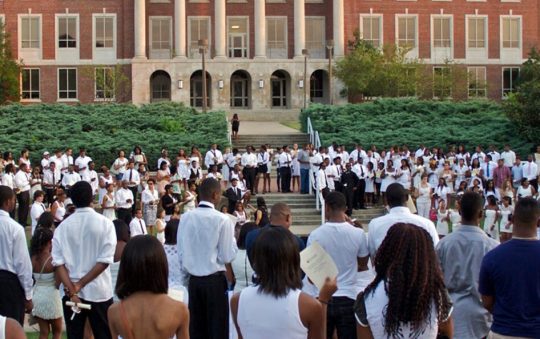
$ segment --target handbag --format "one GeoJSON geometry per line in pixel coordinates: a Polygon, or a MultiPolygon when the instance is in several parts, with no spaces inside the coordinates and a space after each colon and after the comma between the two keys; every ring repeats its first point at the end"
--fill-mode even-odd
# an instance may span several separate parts
{"type": "Polygon", "coordinates": [[[437,221],[437,213],[436,209],[432,208],[433,209],[430,209],[429,215],[429,219],[434,222],[437,221]]]}

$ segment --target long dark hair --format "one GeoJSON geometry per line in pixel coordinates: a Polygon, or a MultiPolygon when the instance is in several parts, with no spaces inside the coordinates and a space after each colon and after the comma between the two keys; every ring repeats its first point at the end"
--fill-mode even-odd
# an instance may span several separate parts
{"type": "Polygon", "coordinates": [[[271,295],[277,298],[285,296],[292,289],[300,289],[302,286],[302,282],[300,266],[300,258],[298,244],[296,240],[290,231],[282,227],[266,227],[262,229],[253,246],[253,267],[259,278],[258,287],[260,292],[271,295]]]}
{"type": "Polygon", "coordinates": [[[53,236],[53,232],[50,228],[37,227],[31,239],[30,248],[30,255],[32,256],[39,255],[47,245],[52,240],[53,236]]]}
{"type": "Polygon", "coordinates": [[[380,283],[384,283],[388,299],[388,304],[385,310],[384,328],[389,337],[397,336],[401,323],[409,323],[414,330],[421,330],[429,320],[432,305],[435,304],[438,321],[445,321],[452,305],[446,290],[443,277],[431,237],[426,230],[413,224],[397,223],[391,227],[377,252],[374,263],[376,274],[374,281],[366,288],[365,295],[372,294],[380,283]]]}

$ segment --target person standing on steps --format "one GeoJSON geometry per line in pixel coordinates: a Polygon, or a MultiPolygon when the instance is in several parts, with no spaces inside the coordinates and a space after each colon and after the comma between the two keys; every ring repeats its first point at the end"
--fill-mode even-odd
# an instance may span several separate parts
{"type": "Polygon", "coordinates": [[[288,193],[292,192],[291,189],[291,172],[292,158],[290,152],[289,154],[289,149],[288,145],[283,145],[283,151],[279,157],[280,168],[279,168],[281,175],[281,193],[288,193]]]}
{"type": "Polygon", "coordinates": [[[305,144],[302,150],[298,151],[298,159],[300,170],[300,194],[309,194],[309,180],[310,170],[311,166],[310,159],[311,152],[309,144],[305,144]]]}
{"type": "Polygon", "coordinates": [[[239,119],[238,114],[235,113],[233,116],[231,123],[232,131],[232,139],[236,140],[237,138],[238,140],[238,133],[240,124],[240,120],[239,119]]]}
{"type": "Polygon", "coordinates": [[[246,185],[248,190],[255,196],[255,182],[257,167],[257,156],[253,152],[253,147],[248,145],[246,149],[246,153],[243,154],[241,158],[241,164],[243,168],[242,172],[246,181],[246,185]]]}

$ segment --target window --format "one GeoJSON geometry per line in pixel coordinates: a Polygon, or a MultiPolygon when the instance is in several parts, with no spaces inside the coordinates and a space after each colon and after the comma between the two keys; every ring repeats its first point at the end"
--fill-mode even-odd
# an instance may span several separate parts
{"type": "Polygon", "coordinates": [[[58,48],[77,48],[77,17],[58,17],[58,48]]]}
{"type": "Polygon", "coordinates": [[[452,42],[451,38],[452,32],[451,26],[452,22],[450,17],[433,17],[433,47],[440,48],[448,48],[452,46],[452,42]]]}
{"type": "Polygon", "coordinates": [[[382,22],[382,16],[361,16],[361,38],[365,41],[370,43],[373,47],[378,48],[382,46],[382,36],[381,32],[382,22]]]}
{"type": "Polygon", "coordinates": [[[249,43],[248,32],[248,18],[232,17],[228,17],[228,54],[229,58],[248,58],[248,47],[249,43]]]}
{"type": "Polygon", "coordinates": [[[21,48],[28,48],[37,49],[41,47],[40,40],[41,40],[40,33],[40,17],[32,16],[23,16],[21,19],[21,48]]]}
{"type": "Polygon", "coordinates": [[[199,52],[198,41],[202,39],[207,39],[208,43],[208,51],[212,50],[211,49],[210,36],[210,18],[206,17],[190,17],[188,22],[190,23],[188,27],[189,31],[189,56],[192,58],[199,58],[200,56],[199,52]]]}
{"type": "Polygon", "coordinates": [[[60,100],[64,100],[77,99],[77,70],[73,68],[69,68],[65,69],[58,69],[58,97],[60,100]]]}
{"type": "Polygon", "coordinates": [[[322,59],[326,58],[325,33],[325,17],[305,17],[305,46],[308,51],[310,57],[317,59],[317,58],[322,59]]]}
{"type": "Polygon", "coordinates": [[[110,67],[99,67],[95,69],[95,100],[115,100],[115,75],[114,68],[110,67]]]}
{"type": "Polygon", "coordinates": [[[150,58],[157,58],[166,59],[171,57],[172,53],[171,54],[172,48],[171,49],[172,42],[172,19],[169,17],[150,17],[150,58]]]}
{"type": "Polygon", "coordinates": [[[266,17],[267,43],[267,50],[266,50],[268,58],[287,58],[288,54],[287,49],[287,17],[266,17]]]}
{"type": "Polygon", "coordinates": [[[486,48],[486,37],[485,39],[486,31],[486,26],[487,18],[483,17],[470,17],[467,19],[468,31],[468,48],[486,48]]]}
{"type": "Polygon", "coordinates": [[[115,18],[112,16],[95,16],[95,48],[114,48],[114,26],[115,18]]]}
{"type": "Polygon", "coordinates": [[[417,47],[416,38],[417,18],[414,16],[403,16],[397,18],[398,22],[398,35],[397,33],[398,41],[398,46],[411,49],[417,47]]]}
{"type": "Polygon", "coordinates": [[[486,97],[486,91],[487,93],[486,84],[486,67],[468,67],[468,97],[473,98],[486,97]]]}
{"type": "Polygon", "coordinates": [[[519,48],[520,46],[521,25],[521,21],[519,17],[502,17],[502,48],[519,48]]]}
{"type": "Polygon", "coordinates": [[[451,97],[452,93],[452,76],[450,67],[438,66],[433,67],[433,96],[436,98],[442,99],[451,97]]]}
{"type": "Polygon", "coordinates": [[[520,74],[520,68],[518,67],[504,67],[502,70],[502,91],[503,97],[507,95],[509,93],[511,93],[515,91],[515,87],[520,74]]]}
{"type": "Polygon", "coordinates": [[[21,99],[26,100],[40,100],[40,69],[22,69],[21,90],[21,99]]]}

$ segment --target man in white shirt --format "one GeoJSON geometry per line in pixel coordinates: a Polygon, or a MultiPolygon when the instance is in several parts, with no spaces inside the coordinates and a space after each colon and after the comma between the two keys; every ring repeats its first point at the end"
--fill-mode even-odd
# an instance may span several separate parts
{"type": "Polygon", "coordinates": [[[415,153],[415,159],[417,159],[424,156],[426,148],[425,145],[421,144],[417,151],[415,153]]]}
{"type": "Polygon", "coordinates": [[[496,162],[492,161],[492,158],[490,154],[488,154],[484,157],[484,161],[481,163],[481,167],[483,171],[484,185],[488,180],[492,180],[493,178],[494,171],[497,166],[496,162]]]}
{"type": "Polygon", "coordinates": [[[121,184],[121,188],[117,190],[115,197],[117,209],[117,213],[118,219],[121,219],[129,225],[132,219],[132,210],[134,199],[132,191],[129,189],[127,180],[123,180],[121,184]]]}
{"type": "Polygon", "coordinates": [[[95,170],[95,163],[91,160],[88,164],[88,168],[83,175],[81,175],[82,180],[86,181],[87,182],[91,185],[94,197],[97,194],[99,186],[99,180],[97,172],[95,170]]]}
{"type": "Polygon", "coordinates": [[[331,338],[333,333],[337,331],[338,338],[356,338],[356,322],[354,316],[353,308],[358,292],[358,272],[368,270],[367,264],[369,257],[367,238],[363,230],[350,224],[345,213],[347,208],[345,196],[339,192],[332,192],[327,195],[325,202],[325,214],[328,221],[313,231],[308,237],[307,247],[316,242],[328,253],[335,263],[338,269],[337,284],[338,288],[331,300],[332,307],[328,307],[327,320],[327,336],[331,338]]]}
{"type": "Polygon", "coordinates": [[[280,168],[279,168],[281,179],[281,193],[288,193],[292,192],[291,189],[291,168],[292,158],[289,149],[288,145],[283,145],[283,151],[279,157],[280,168]]]}
{"type": "Polygon", "coordinates": [[[42,157],[41,162],[42,170],[44,171],[49,169],[50,155],[51,154],[47,151],[46,150],[43,154],[43,159],[42,157]]]}
{"type": "Polygon", "coordinates": [[[161,164],[162,162],[166,162],[168,165],[167,170],[169,173],[170,175],[170,168],[171,164],[170,160],[168,156],[168,150],[165,148],[161,150],[161,157],[158,159],[157,164],[157,168],[159,169],[161,168],[161,164]]]}
{"type": "Polygon", "coordinates": [[[56,163],[55,164],[55,176],[58,177],[58,180],[61,180],[62,169],[63,165],[62,157],[62,153],[59,149],[55,150],[55,154],[49,158],[49,167],[52,162],[56,163]]]}
{"type": "Polygon", "coordinates": [[[43,187],[45,191],[48,205],[52,205],[54,201],[55,197],[56,189],[59,185],[61,176],[59,172],[57,171],[56,166],[56,162],[51,161],[49,166],[49,170],[45,170],[43,174],[43,187]]]}
{"type": "Polygon", "coordinates": [[[471,156],[471,164],[474,159],[478,158],[480,163],[482,164],[484,161],[485,156],[486,156],[484,152],[482,151],[482,147],[477,145],[475,153],[471,156]]]}
{"type": "Polygon", "coordinates": [[[508,144],[507,143],[504,147],[504,151],[501,153],[501,157],[504,161],[504,166],[505,166],[511,169],[516,161],[516,156],[515,152],[510,149],[510,145],[508,144]]]}
{"type": "Polygon", "coordinates": [[[410,223],[425,229],[429,233],[432,238],[434,247],[439,242],[439,237],[434,224],[431,220],[422,217],[411,213],[407,206],[408,194],[401,184],[397,183],[393,183],[388,186],[386,193],[387,200],[390,210],[388,214],[374,219],[369,223],[368,245],[371,258],[375,258],[377,250],[381,244],[390,228],[397,223],[410,223]]]}
{"type": "Polygon", "coordinates": [[[0,186],[0,315],[13,318],[23,325],[25,311],[30,312],[32,308],[32,290],[33,286],[32,267],[27,245],[24,229],[11,218],[9,214],[15,207],[16,202],[15,195],[12,189],[6,186],[0,186]]]}
{"type": "Polygon", "coordinates": [[[358,160],[358,158],[365,158],[367,157],[367,153],[363,150],[362,145],[358,144],[356,144],[355,148],[350,154],[350,159],[351,157],[354,161],[355,164],[358,160]]]}
{"type": "Polygon", "coordinates": [[[363,158],[359,158],[356,164],[352,167],[352,171],[356,174],[359,180],[357,188],[355,192],[355,196],[354,207],[358,209],[365,209],[365,200],[366,178],[368,172],[366,167],[363,163],[363,158]]]}
{"type": "Polygon", "coordinates": [[[324,198],[330,191],[329,182],[326,173],[326,169],[329,164],[329,159],[324,159],[320,166],[316,179],[317,181],[317,186],[316,186],[319,194],[324,198]]]}
{"type": "Polygon", "coordinates": [[[341,175],[343,172],[342,161],[341,156],[336,154],[336,156],[333,160],[333,164],[329,166],[326,170],[327,175],[333,182],[334,183],[329,185],[334,187],[333,188],[330,189],[341,192],[342,191],[341,180],[341,175]]]}
{"type": "Polygon", "coordinates": [[[234,236],[234,224],[228,216],[214,209],[221,199],[221,185],[216,179],[205,179],[199,187],[200,202],[197,208],[182,215],[180,222],[177,243],[180,260],[190,276],[188,287],[189,297],[190,323],[190,338],[195,339],[216,339],[229,338],[229,311],[227,291],[227,280],[225,274],[226,268],[236,257],[237,248],[234,236]]]}
{"type": "Polygon", "coordinates": [[[34,193],[33,200],[34,201],[30,210],[31,224],[31,235],[33,235],[35,231],[38,221],[38,220],[43,213],[47,210],[43,202],[45,195],[44,191],[38,190],[34,193]]]}
{"type": "Polygon", "coordinates": [[[86,151],[85,147],[80,149],[79,158],[78,156],[74,163],[77,171],[81,177],[84,177],[85,173],[88,169],[88,165],[92,160],[91,158],[86,155],[86,151]]]}
{"type": "Polygon", "coordinates": [[[211,147],[207,152],[204,160],[207,168],[211,168],[211,166],[216,165],[218,169],[218,171],[222,172],[221,171],[224,161],[222,153],[218,148],[217,150],[217,144],[213,143],[211,147]]]}
{"type": "Polygon", "coordinates": [[[74,160],[72,156],[73,151],[72,150],[71,148],[67,148],[65,152],[61,157],[62,165],[61,169],[61,173],[64,174],[68,172],[69,165],[74,165],[74,160]]]}
{"type": "Polygon", "coordinates": [[[132,238],[139,235],[144,235],[148,234],[145,221],[143,219],[143,214],[141,209],[136,209],[135,214],[135,216],[131,221],[129,225],[130,233],[130,237],[132,238]]]}
{"type": "Polygon", "coordinates": [[[65,295],[62,301],[66,323],[67,338],[83,338],[86,320],[88,319],[95,338],[111,338],[107,320],[107,310],[113,302],[113,289],[109,265],[113,263],[117,240],[113,222],[90,207],[93,200],[92,187],[86,182],[82,181],[73,185],[71,198],[77,210],[69,218],[65,219],[55,231],[52,250],[52,262],[60,279],[64,286],[65,295]],[[80,313],[74,315],[71,307],[64,305],[67,300],[77,303],[82,303],[91,305],[91,310],[82,309],[80,313]]]}
{"type": "Polygon", "coordinates": [[[246,183],[247,189],[251,191],[252,194],[255,194],[255,186],[254,188],[255,183],[257,167],[257,156],[253,152],[254,150],[252,146],[247,146],[246,151],[241,158],[241,164],[243,168],[242,170],[246,183]]]}
{"type": "Polygon", "coordinates": [[[129,159],[128,167],[123,174],[122,181],[128,181],[127,186],[131,191],[133,196],[132,215],[135,211],[135,208],[137,201],[138,186],[141,182],[139,173],[134,167],[134,163],[133,159],[129,159]]]}
{"type": "Polygon", "coordinates": [[[61,180],[62,185],[68,194],[68,197],[72,186],[73,186],[78,182],[82,180],[79,174],[74,171],[74,165],[70,164],[69,166],[68,164],[68,170],[67,172],[63,174],[62,181],[61,180]]]}
{"type": "Polygon", "coordinates": [[[29,212],[30,204],[30,170],[25,162],[20,164],[19,170],[15,175],[14,179],[15,189],[17,194],[18,208],[18,221],[24,228],[27,224],[27,220],[29,212]]]}
{"type": "Polygon", "coordinates": [[[528,179],[529,182],[535,189],[538,193],[538,165],[534,162],[534,158],[532,154],[529,154],[526,162],[522,165],[523,177],[528,179]]]}
{"type": "Polygon", "coordinates": [[[493,162],[497,163],[501,156],[499,152],[497,152],[495,145],[490,145],[489,148],[489,152],[486,154],[491,155],[492,159],[493,162]]]}

